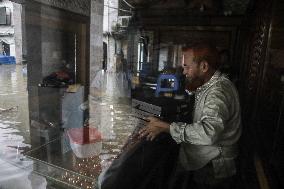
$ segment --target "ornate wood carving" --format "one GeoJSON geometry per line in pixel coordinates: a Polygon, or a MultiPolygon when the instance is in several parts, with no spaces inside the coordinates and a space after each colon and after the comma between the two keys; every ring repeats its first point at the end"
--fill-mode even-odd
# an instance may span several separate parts
{"type": "Polygon", "coordinates": [[[269,26],[269,22],[267,22],[265,17],[261,16],[257,18],[257,19],[255,27],[254,35],[252,39],[251,48],[251,54],[249,60],[250,65],[249,69],[248,80],[248,89],[251,93],[255,93],[257,89],[257,84],[260,77],[261,71],[261,69],[263,66],[266,50],[266,43],[269,26]]]}
{"type": "Polygon", "coordinates": [[[242,62],[244,64],[241,71],[242,77],[241,79],[242,87],[240,92],[242,97],[243,131],[241,143],[241,156],[240,162],[241,168],[241,175],[245,175],[243,178],[243,182],[246,186],[241,188],[259,188],[258,184],[258,180],[256,176],[253,157],[255,156],[256,152],[259,156],[260,151],[265,151],[266,145],[272,139],[267,136],[265,137],[262,136],[267,134],[261,127],[258,122],[262,110],[259,105],[262,103],[260,94],[263,83],[263,76],[266,65],[267,51],[271,17],[271,1],[267,0],[256,0],[251,13],[249,13],[244,21],[244,37],[247,42],[240,42],[240,47],[246,51],[243,54],[244,58],[242,62]],[[260,150],[257,148],[263,148],[260,150]]]}
{"type": "Polygon", "coordinates": [[[267,42],[270,25],[270,21],[271,11],[269,7],[272,5],[269,1],[263,0],[259,0],[254,13],[255,14],[251,15],[253,18],[251,22],[250,38],[248,42],[249,44],[248,54],[248,58],[245,64],[245,70],[241,70],[246,73],[242,81],[245,87],[243,88],[244,108],[244,113],[248,118],[252,114],[257,106],[258,95],[260,88],[261,81],[263,72],[266,55],[267,42]]]}
{"type": "Polygon", "coordinates": [[[281,82],[281,76],[283,76],[283,67],[278,63],[283,61],[283,59],[274,60],[275,56],[275,52],[283,50],[283,44],[276,31],[283,29],[282,23],[275,21],[283,16],[283,1],[279,0],[269,1],[262,0],[263,8],[258,15],[257,20],[261,17],[263,17],[262,22],[258,23],[258,31],[264,30],[264,32],[260,32],[260,37],[264,36],[264,51],[260,53],[261,58],[258,67],[256,88],[256,93],[251,92],[251,99],[255,98],[256,102],[254,106],[254,116],[252,117],[254,121],[254,131],[256,134],[256,138],[258,141],[258,153],[263,163],[266,175],[268,177],[269,183],[271,189],[281,188],[283,185],[284,172],[283,171],[284,164],[283,157],[283,97],[283,79],[281,82]],[[277,45],[278,49],[272,49],[277,45]]]}

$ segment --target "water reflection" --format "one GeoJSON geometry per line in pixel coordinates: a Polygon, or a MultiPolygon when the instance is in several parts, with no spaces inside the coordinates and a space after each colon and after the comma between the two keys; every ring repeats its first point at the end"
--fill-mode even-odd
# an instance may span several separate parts
{"type": "Polygon", "coordinates": [[[60,137],[38,148],[32,150],[27,153],[28,156],[36,161],[39,160],[44,163],[47,167],[41,166],[37,171],[43,174],[47,174],[48,165],[52,165],[58,169],[53,172],[49,171],[52,176],[56,176],[59,181],[82,188],[96,188],[98,177],[102,171],[106,169],[117,156],[120,152],[122,147],[136,125],[136,119],[132,116],[131,107],[127,100],[123,102],[109,97],[103,97],[98,101],[90,101],[90,112],[93,107],[96,113],[92,112],[93,116],[91,116],[85,125],[78,126],[74,128],[66,128],[60,137]]]}
{"type": "MultiPolygon", "coordinates": [[[[102,171],[106,169],[117,156],[120,152],[125,142],[137,124],[137,120],[132,116],[130,102],[128,95],[118,98],[111,93],[106,94],[99,97],[90,97],[88,102],[82,104],[75,102],[74,97],[76,93],[65,93],[66,88],[60,89],[39,88],[38,90],[53,91],[52,93],[44,92],[38,94],[39,101],[43,103],[43,99],[48,99],[48,106],[46,104],[39,104],[40,107],[39,112],[30,112],[41,115],[47,114],[41,117],[43,119],[32,119],[29,125],[26,75],[22,71],[22,65],[2,65],[0,75],[0,85],[1,89],[0,96],[0,167],[1,171],[0,178],[0,188],[45,188],[49,185],[56,186],[63,188],[77,187],[82,188],[96,188],[98,178],[102,171]],[[65,102],[61,102],[61,111],[49,111],[58,107],[53,105],[59,102],[64,98],[69,98],[71,103],[65,102]],[[49,117],[55,113],[59,113],[58,117],[62,116],[63,123],[53,121],[55,117],[49,117]],[[54,99],[50,98],[57,93],[64,94],[63,98],[54,99]],[[49,182],[43,177],[38,175],[47,176],[49,182]],[[43,107],[48,107],[51,109],[46,109],[43,107]],[[36,187],[33,185],[37,183],[36,187]]],[[[78,102],[80,101],[82,95],[78,95],[78,102]]],[[[108,80],[108,85],[115,85],[108,80]]]]}
{"type": "Polygon", "coordinates": [[[27,80],[26,76],[23,75],[22,70],[22,65],[0,65],[0,89],[1,87],[0,94],[0,122],[7,121],[16,122],[20,122],[14,125],[21,133],[27,143],[29,143],[29,126],[28,105],[27,80]],[[4,110],[8,110],[11,109],[14,111],[2,111],[4,110]],[[17,111],[13,110],[17,109],[17,111]]]}
{"type": "Polygon", "coordinates": [[[0,89],[1,87],[0,96],[0,157],[0,188],[19,189],[17,188],[30,189],[35,188],[43,189],[47,187],[47,183],[45,178],[32,173],[33,169],[33,161],[25,158],[22,153],[30,149],[31,145],[30,145],[28,117],[28,112],[26,84],[26,78],[22,73],[22,65],[0,65],[0,89]]]}

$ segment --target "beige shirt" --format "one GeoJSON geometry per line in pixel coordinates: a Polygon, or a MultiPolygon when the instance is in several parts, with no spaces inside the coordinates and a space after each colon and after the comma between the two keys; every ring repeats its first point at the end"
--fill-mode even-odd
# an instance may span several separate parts
{"type": "Polygon", "coordinates": [[[181,144],[179,159],[184,168],[188,170],[196,170],[203,167],[212,160],[213,166],[217,177],[225,177],[235,174],[234,158],[237,156],[237,151],[236,144],[241,134],[241,120],[239,99],[237,91],[232,82],[224,75],[217,70],[210,80],[196,90],[195,99],[195,104],[193,114],[193,123],[189,124],[180,122],[176,123],[175,122],[170,125],[170,134],[176,142],[181,144]]]}

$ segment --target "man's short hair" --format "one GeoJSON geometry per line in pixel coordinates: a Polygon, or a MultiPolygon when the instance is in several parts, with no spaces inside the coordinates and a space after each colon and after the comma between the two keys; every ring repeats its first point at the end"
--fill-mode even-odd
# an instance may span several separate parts
{"type": "Polygon", "coordinates": [[[194,57],[193,60],[194,62],[199,63],[203,61],[206,61],[209,65],[211,68],[215,69],[215,70],[219,68],[220,64],[220,60],[219,53],[217,49],[214,45],[207,43],[194,43],[196,44],[188,45],[184,46],[182,49],[183,52],[187,51],[191,49],[193,52],[194,57]]]}

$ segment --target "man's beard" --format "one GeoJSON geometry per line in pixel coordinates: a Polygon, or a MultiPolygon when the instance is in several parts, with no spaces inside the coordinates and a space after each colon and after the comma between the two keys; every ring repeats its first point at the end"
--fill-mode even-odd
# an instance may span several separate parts
{"type": "Polygon", "coordinates": [[[188,77],[186,77],[185,82],[185,89],[189,90],[190,91],[194,91],[203,84],[202,83],[202,82],[200,78],[198,77],[194,78],[188,77]]]}

